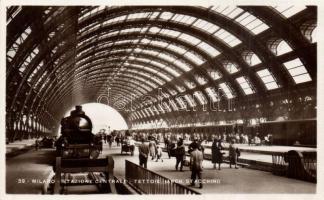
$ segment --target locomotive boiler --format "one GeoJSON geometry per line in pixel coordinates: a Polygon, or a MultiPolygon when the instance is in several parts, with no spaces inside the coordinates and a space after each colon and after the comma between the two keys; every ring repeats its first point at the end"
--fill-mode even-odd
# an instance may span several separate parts
{"type": "Polygon", "coordinates": [[[86,115],[81,106],[76,106],[75,110],[71,111],[70,116],[66,117],[61,120],[61,134],[59,138],[56,143],[56,148],[57,156],[64,158],[85,158],[96,159],[99,155],[102,148],[102,143],[99,137],[96,137],[92,132],[92,123],[89,117],[86,115]]]}

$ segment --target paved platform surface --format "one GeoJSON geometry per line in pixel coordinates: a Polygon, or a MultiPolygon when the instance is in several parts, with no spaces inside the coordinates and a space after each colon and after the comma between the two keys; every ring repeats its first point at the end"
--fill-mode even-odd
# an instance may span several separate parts
{"type": "Polygon", "coordinates": [[[14,153],[12,152],[23,149],[35,145],[35,139],[30,139],[26,140],[16,141],[15,142],[7,144],[6,147],[6,154],[10,153],[14,153]]]}
{"type": "Polygon", "coordinates": [[[42,149],[36,152],[34,149],[24,153],[11,158],[6,159],[6,192],[12,194],[40,194],[42,191],[43,183],[48,177],[52,170],[51,162],[53,162],[55,158],[55,149],[42,149]]]}
{"type": "MultiPolygon", "coordinates": [[[[219,193],[316,193],[316,184],[278,176],[276,176],[268,172],[261,171],[242,168],[238,169],[230,169],[227,164],[222,164],[220,171],[214,169],[210,161],[204,161],[203,165],[204,167],[203,178],[210,183],[204,184],[204,189],[192,188],[204,194],[219,193]]],[[[31,150],[23,154],[10,158],[6,159],[6,192],[12,194],[40,194],[43,186],[43,181],[47,179],[52,170],[51,162],[54,160],[54,149],[40,149],[39,151],[31,150]],[[31,182],[36,179],[36,182],[31,182]]],[[[169,178],[185,184],[186,180],[190,178],[190,172],[188,167],[184,168],[184,172],[175,171],[175,158],[167,159],[167,155],[164,151],[163,156],[164,162],[156,162],[149,160],[148,165],[149,169],[169,178]]],[[[120,155],[120,148],[114,145],[112,149],[109,149],[107,144],[104,144],[103,154],[100,156],[113,155],[115,162],[114,174],[118,176],[124,177],[125,171],[125,161],[126,159],[138,164],[138,149],[136,148],[134,156],[127,154],[120,155]]],[[[243,153],[247,158],[252,155],[243,153]]],[[[256,158],[256,154],[251,156],[256,158]]],[[[257,156],[262,157],[262,155],[257,156]]]]}
{"type": "MultiPolygon", "coordinates": [[[[204,161],[203,166],[204,167],[203,176],[206,182],[203,188],[204,189],[192,188],[203,194],[222,193],[297,193],[316,193],[316,184],[284,177],[276,176],[269,172],[267,172],[242,168],[238,169],[230,168],[228,164],[221,164],[221,170],[214,170],[211,161],[204,161]]],[[[166,153],[164,152],[162,157],[164,162],[157,162],[150,160],[148,162],[148,169],[156,172],[168,178],[182,183],[186,186],[186,182],[190,177],[191,173],[188,167],[184,167],[184,172],[176,171],[175,166],[176,161],[174,157],[170,159],[168,158],[166,153]]],[[[136,148],[134,157],[126,154],[120,155],[120,148],[114,147],[110,149],[106,146],[104,146],[103,156],[109,154],[113,156],[115,161],[115,166],[114,173],[119,176],[125,177],[125,161],[126,159],[137,164],[139,163],[138,154],[138,149],[136,148]]],[[[263,156],[260,154],[251,156],[248,152],[244,157],[251,159],[263,156]]],[[[266,157],[270,157],[267,154],[266,157]]]]}

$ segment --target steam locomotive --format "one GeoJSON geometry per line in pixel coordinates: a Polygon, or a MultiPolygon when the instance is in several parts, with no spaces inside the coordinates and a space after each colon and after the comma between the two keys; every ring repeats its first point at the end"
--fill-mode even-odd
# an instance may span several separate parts
{"type": "Polygon", "coordinates": [[[89,117],[85,113],[82,109],[82,106],[76,106],[75,110],[71,111],[70,116],[66,117],[61,120],[61,135],[56,142],[56,152],[57,156],[64,158],[84,158],[97,159],[102,149],[102,143],[100,138],[96,136],[92,133],[92,123],[89,117]]]}

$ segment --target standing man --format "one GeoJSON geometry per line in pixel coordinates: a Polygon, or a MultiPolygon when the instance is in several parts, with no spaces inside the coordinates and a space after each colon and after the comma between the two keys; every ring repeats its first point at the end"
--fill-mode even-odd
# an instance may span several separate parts
{"type": "Polygon", "coordinates": [[[149,151],[149,146],[144,143],[145,141],[144,137],[143,139],[142,137],[142,144],[140,144],[138,148],[139,148],[139,160],[140,166],[145,167],[143,168],[147,168],[147,163],[149,151]]]}
{"type": "Polygon", "coordinates": [[[203,187],[202,182],[202,175],[201,177],[202,169],[203,155],[201,151],[198,150],[198,146],[195,142],[192,146],[193,151],[190,154],[190,161],[192,174],[191,175],[191,182],[190,186],[195,186],[196,176],[198,177],[199,187],[200,188],[202,188],[203,187]]]}
{"type": "Polygon", "coordinates": [[[184,161],[186,156],[185,147],[183,143],[183,139],[181,138],[180,138],[177,144],[176,155],[176,165],[175,167],[177,171],[178,169],[179,163],[180,165],[180,170],[182,173],[183,169],[184,161]]]}

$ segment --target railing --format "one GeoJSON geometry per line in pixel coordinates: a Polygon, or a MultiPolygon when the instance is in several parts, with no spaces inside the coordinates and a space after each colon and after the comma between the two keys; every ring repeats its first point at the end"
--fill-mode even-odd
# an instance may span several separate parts
{"type": "Polygon", "coordinates": [[[285,153],[283,152],[273,152],[272,155],[272,173],[276,175],[282,176],[286,176],[287,175],[288,163],[285,158],[285,153]]]}
{"type": "Polygon", "coordinates": [[[154,172],[144,168],[138,165],[127,160],[125,160],[126,170],[125,178],[126,178],[127,183],[136,189],[143,193],[148,194],[200,194],[200,193],[190,188],[175,182],[169,179],[154,172]]]}
{"type": "Polygon", "coordinates": [[[301,152],[293,150],[285,153],[276,153],[272,155],[273,165],[273,174],[280,175],[312,182],[316,182],[317,180],[317,153],[315,152],[301,152]]]}

